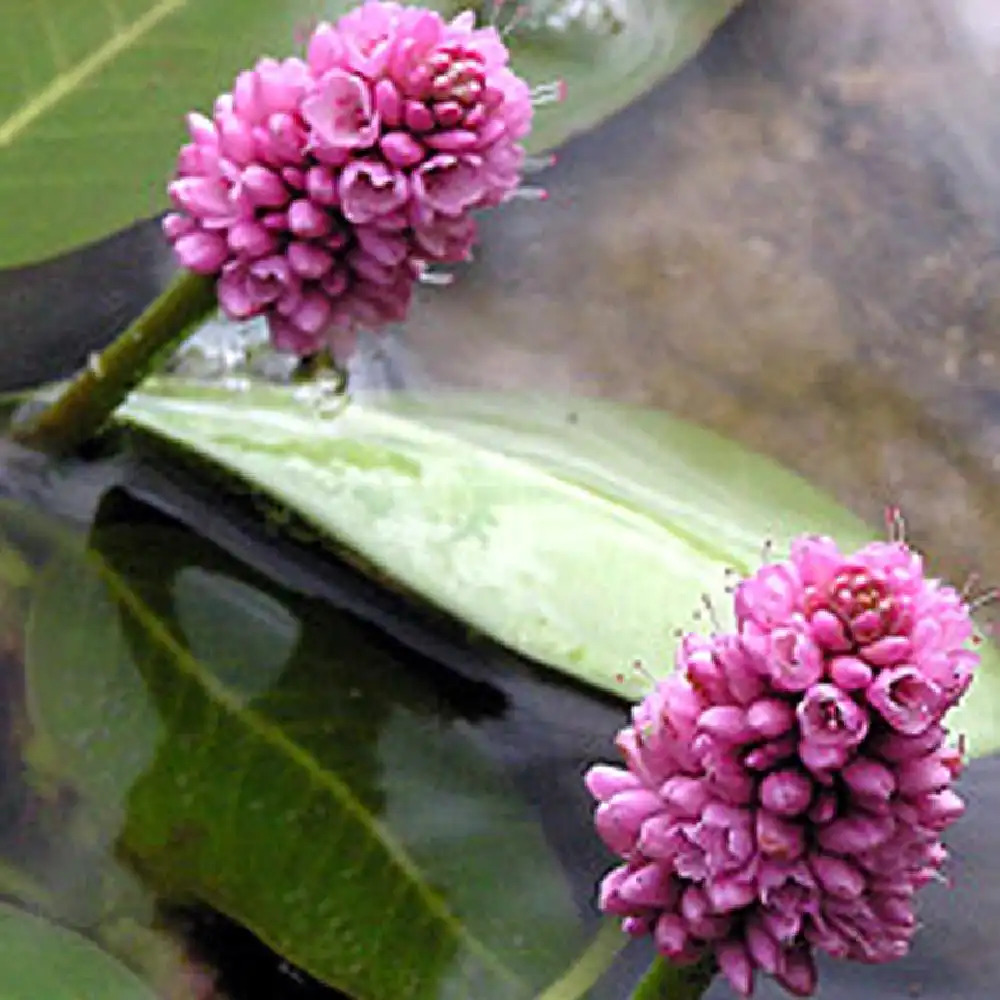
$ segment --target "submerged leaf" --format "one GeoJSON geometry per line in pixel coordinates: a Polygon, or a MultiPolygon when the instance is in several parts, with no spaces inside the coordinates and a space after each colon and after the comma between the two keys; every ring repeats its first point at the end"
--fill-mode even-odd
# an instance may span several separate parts
{"type": "MultiPolygon", "coordinates": [[[[122,417],[222,469],[284,511],[292,510],[327,539],[400,587],[521,653],[615,695],[641,696],[649,682],[630,668],[637,659],[658,676],[671,668],[676,630],[710,628],[700,595],[711,595],[720,617],[726,608],[727,571],[743,573],[759,563],[766,541],[779,552],[800,532],[827,533],[849,548],[864,544],[873,534],[861,521],[796,475],[718,435],[658,412],[591,400],[448,394],[428,400],[389,394],[329,411],[302,389],[261,385],[229,389],[165,379],[151,381],[126,404],[122,417]]],[[[1000,745],[1000,668],[990,646],[975,693],[957,715],[977,755],[1000,745]]]]}
{"type": "MultiPolygon", "coordinates": [[[[299,48],[294,39],[319,17],[333,19],[356,5],[348,0],[241,0],[237,14],[230,0],[60,0],[56,6],[29,0],[5,0],[0,17],[0,209],[4,227],[0,268],[37,261],[99,238],[167,208],[165,185],[184,135],[183,116],[190,110],[208,111],[217,94],[231,87],[235,74],[265,55],[281,57],[299,48]]],[[[540,111],[532,141],[533,149],[550,148],[625,105],[693,55],[737,0],[528,0],[528,21],[508,36],[516,69],[534,84],[565,78],[571,99],[540,111]]],[[[449,0],[428,3],[450,15],[461,9],[449,0]]]]}
{"type": "Polygon", "coordinates": [[[85,939],[31,914],[0,902],[0,1000],[155,1000],[155,996],[128,970],[85,939]]]}
{"type": "Polygon", "coordinates": [[[560,976],[586,943],[575,902],[533,815],[471,728],[392,652],[381,649],[358,624],[325,606],[306,603],[293,609],[226,566],[191,557],[175,536],[138,531],[113,534],[103,541],[104,559],[67,557],[53,564],[38,589],[28,637],[28,679],[35,722],[79,792],[120,829],[119,847],[168,898],[203,900],[247,926],[283,957],[361,1000],[529,1000],[560,976]]]}

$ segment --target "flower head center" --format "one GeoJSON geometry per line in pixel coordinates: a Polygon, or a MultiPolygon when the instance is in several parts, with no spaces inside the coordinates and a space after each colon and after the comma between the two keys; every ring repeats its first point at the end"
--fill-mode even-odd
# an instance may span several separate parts
{"type": "Polygon", "coordinates": [[[810,611],[826,608],[832,612],[850,629],[855,641],[866,644],[893,632],[902,612],[885,579],[866,568],[854,566],[846,568],[839,572],[822,591],[812,593],[807,602],[810,611]]]}
{"type": "Polygon", "coordinates": [[[430,95],[436,101],[454,100],[466,106],[476,103],[481,96],[484,88],[485,72],[481,56],[477,52],[465,50],[458,46],[449,46],[438,50],[428,61],[432,73],[430,95]]]}

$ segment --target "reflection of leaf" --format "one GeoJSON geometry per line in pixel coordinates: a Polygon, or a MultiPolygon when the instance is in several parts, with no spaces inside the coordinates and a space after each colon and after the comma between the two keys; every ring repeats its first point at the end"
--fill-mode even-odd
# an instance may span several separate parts
{"type": "Polygon", "coordinates": [[[154,995],[131,973],[82,937],[25,912],[0,903],[0,1000],[154,1000],[154,995]]]}
{"type": "Polygon", "coordinates": [[[190,604],[175,624],[170,611],[180,605],[177,568],[183,560],[175,539],[135,531],[102,544],[111,562],[63,559],[38,592],[29,635],[29,680],[35,713],[77,784],[91,794],[127,802],[120,846],[153,881],[171,895],[198,897],[247,925],[274,949],[317,977],[362,998],[530,998],[569,966],[582,943],[572,898],[535,822],[464,724],[446,717],[402,661],[374,648],[362,630],[328,608],[309,604],[296,614],[298,641],[292,646],[268,639],[266,663],[245,642],[251,627],[288,633],[285,618],[263,594],[246,601],[246,580],[219,585],[223,572],[209,565],[221,635],[232,635],[233,647],[202,649],[211,659],[197,660],[182,640],[180,629],[191,628],[190,604]],[[146,704],[135,714],[157,719],[140,727],[107,706],[121,705],[116,689],[135,695],[136,682],[146,690],[146,704]],[[157,743],[150,765],[133,782],[119,761],[145,759],[151,732],[157,743]],[[289,657],[279,677],[261,694],[259,669],[273,673],[273,659],[280,648],[289,657]],[[233,653],[244,650],[247,687],[233,673],[233,653]],[[128,788],[110,787],[127,776],[128,788]]]}
{"type": "MultiPolygon", "coordinates": [[[[265,54],[293,54],[295,34],[318,15],[331,19],[355,5],[348,0],[241,0],[237,9],[227,0],[4,0],[0,21],[0,212],[5,234],[0,246],[0,267],[38,260],[100,237],[166,208],[165,182],[183,137],[183,115],[193,108],[208,109],[217,93],[231,86],[235,73],[265,54]]],[[[570,100],[539,115],[535,147],[552,146],[624,105],[691,56],[738,0],[625,0],[614,5],[622,11],[623,29],[615,34],[599,30],[518,30],[509,38],[517,68],[534,83],[565,77],[571,89],[570,100]]],[[[451,11],[454,4],[440,0],[428,4],[451,11]]],[[[540,9],[569,5],[535,0],[540,9]]]]}
{"type": "MultiPolygon", "coordinates": [[[[219,465],[299,516],[404,588],[520,652],[614,694],[641,695],[648,682],[628,669],[637,657],[657,673],[669,668],[676,627],[703,627],[692,619],[702,593],[722,594],[727,568],[744,572],[758,564],[765,539],[781,550],[792,536],[804,531],[830,533],[846,546],[860,545],[872,536],[863,523],[799,477],[721,437],[658,412],[582,399],[533,400],[526,397],[447,395],[428,401],[386,394],[327,418],[293,388],[260,385],[234,390],[160,378],[151,382],[124,407],[123,417],[219,465]]],[[[958,719],[977,754],[1000,746],[1000,669],[994,650],[988,649],[976,696],[967,700],[958,719]]]]}

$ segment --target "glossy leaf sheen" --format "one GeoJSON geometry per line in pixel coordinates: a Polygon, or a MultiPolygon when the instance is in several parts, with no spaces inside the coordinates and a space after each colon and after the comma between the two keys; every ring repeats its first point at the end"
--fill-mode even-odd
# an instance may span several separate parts
{"type": "MultiPolygon", "coordinates": [[[[710,432],[654,411],[582,399],[544,400],[497,396],[448,395],[426,400],[387,395],[328,416],[294,389],[261,386],[236,391],[158,380],[130,400],[125,417],[210,459],[277,502],[295,511],[343,547],[354,551],[400,585],[514,649],[610,693],[639,698],[649,682],[629,667],[638,659],[655,675],[671,668],[676,629],[705,629],[698,595],[708,593],[722,615],[727,569],[747,572],[759,563],[765,539],[779,552],[800,532],[829,533],[845,547],[856,547],[873,538],[867,526],[808,483],[766,459],[710,432]]],[[[1000,659],[989,645],[975,690],[952,718],[977,756],[1000,746],[1000,659]]]]}
{"type": "MultiPolygon", "coordinates": [[[[236,8],[229,0],[63,0],[4,0],[0,14],[0,216],[3,220],[0,268],[37,261],[99,238],[167,208],[165,185],[184,135],[183,116],[192,109],[208,111],[217,94],[230,88],[236,73],[264,55],[283,57],[298,48],[293,39],[320,15],[331,20],[354,5],[346,0],[242,0],[236,8]]],[[[531,143],[534,149],[550,148],[622,107],[689,58],[739,0],[623,0],[624,26],[617,33],[573,27],[567,30],[519,29],[509,37],[516,69],[535,84],[565,78],[571,99],[541,111],[531,143]]],[[[427,4],[452,15],[461,8],[443,0],[427,4]]]]}
{"type": "MultiPolygon", "coordinates": [[[[125,532],[110,548],[128,568],[128,580],[104,562],[67,555],[52,564],[38,589],[27,644],[28,684],[34,724],[96,816],[120,830],[120,846],[167,896],[202,899],[249,927],[278,952],[316,977],[364,1000],[527,1000],[561,977],[585,944],[574,901],[532,815],[462,721],[449,718],[403,665],[375,649],[358,627],[324,606],[301,619],[275,599],[226,574],[196,563],[177,569],[177,538],[125,532]]],[[[552,993],[552,1000],[573,1000],[581,991],[552,993]]]]}
{"type": "MultiPolygon", "coordinates": [[[[613,694],[640,697],[649,681],[630,668],[637,658],[655,675],[671,668],[676,628],[704,630],[709,624],[694,618],[701,594],[710,594],[724,618],[726,569],[743,573],[758,565],[766,538],[780,551],[800,532],[829,533],[845,547],[857,547],[874,537],[866,525],[799,477],[730,441],[659,412],[589,400],[457,395],[422,400],[387,394],[328,415],[300,391],[274,386],[229,390],[163,379],[152,381],[126,405],[125,418],[210,459],[283,507],[291,508],[345,549],[353,550],[398,584],[523,654],[613,694]]],[[[953,718],[977,755],[1000,746],[1000,669],[994,648],[987,647],[977,688],[953,718]]]]}
{"type": "Polygon", "coordinates": [[[4,903],[0,903],[0,1000],[155,1000],[155,996],[128,970],[91,943],[78,935],[4,903]]]}

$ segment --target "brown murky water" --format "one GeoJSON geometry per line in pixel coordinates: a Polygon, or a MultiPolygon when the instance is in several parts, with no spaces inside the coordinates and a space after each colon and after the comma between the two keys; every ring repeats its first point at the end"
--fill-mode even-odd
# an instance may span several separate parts
{"type": "Polygon", "coordinates": [[[694,65],[596,132],[571,143],[547,178],[550,202],[513,206],[487,222],[481,259],[453,287],[428,292],[406,335],[433,379],[453,384],[580,391],[668,408],[773,454],[874,520],[886,502],[902,503],[914,538],[958,576],[974,568],[999,574],[1000,509],[1000,114],[1000,7],[992,0],[823,0],[749,0],[694,65]]]}

